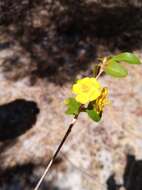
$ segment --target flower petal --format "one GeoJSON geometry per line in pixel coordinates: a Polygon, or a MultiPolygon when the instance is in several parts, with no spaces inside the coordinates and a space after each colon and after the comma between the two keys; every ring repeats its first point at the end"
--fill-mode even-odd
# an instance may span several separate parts
{"type": "Polygon", "coordinates": [[[80,94],[78,95],[77,95],[75,99],[76,99],[76,101],[82,104],[85,104],[89,102],[89,99],[87,95],[85,94],[80,94]]]}
{"type": "Polygon", "coordinates": [[[100,96],[101,92],[100,90],[93,90],[90,94],[89,98],[91,102],[92,101],[95,100],[100,96]]]}
{"type": "Polygon", "coordinates": [[[72,92],[76,94],[77,95],[76,100],[81,103],[84,104],[97,99],[100,95],[102,90],[102,88],[100,84],[96,79],[97,78],[92,78],[86,77],[82,79],[80,79],[74,84],[72,88],[72,92]]]}
{"type": "Polygon", "coordinates": [[[80,89],[80,85],[78,84],[74,84],[72,88],[72,92],[76,94],[79,94],[81,92],[80,89]]]}

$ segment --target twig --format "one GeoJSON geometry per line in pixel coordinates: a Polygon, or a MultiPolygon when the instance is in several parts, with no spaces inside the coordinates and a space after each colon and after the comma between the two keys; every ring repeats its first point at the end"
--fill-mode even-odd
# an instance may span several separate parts
{"type": "Polygon", "coordinates": [[[96,79],[98,79],[103,72],[103,70],[101,68],[98,74],[97,73],[96,79]]]}
{"type": "Polygon", "coordinates": [[[70,133],[72,129],[72,128],[77,120],[79,114],[77,115],[75,115],[73,119],[68,128],[68,129],[63,138],[57,149],[53,155],[52,159],[51,159],[46,168],[42,176],[38,182],[35,188],[34,189],[34,190],[38,190],[41,184],[49,170],[56,158],[62,147],[70,133]]]}
{"type": "MultiPolygon", "coordinates": [[[[51,159],[46,168],[43,174],[37,184],[35,188],[34,189],[34,190],[38,190],[41,184],[49,170],[55,160],[58,155],[58,154],[60,151],[67,138],[71,132],[72,128],[77,120],[77,118],[78,118],[80,111],[77,115],[75,115],[73,119],[68,128],[68,129],[63,138],[57,149],[53,155],[52,159],[51,159]]],[[[98,79],[102,73],[103,71],[102,67],[96,77],[96,79],[98,79]]],[[[81,109],[83,109],[81,106],[80,109],[81,112],[81,109]]],[[[106,61],[104,58],[104,62],[106,61]]]]}

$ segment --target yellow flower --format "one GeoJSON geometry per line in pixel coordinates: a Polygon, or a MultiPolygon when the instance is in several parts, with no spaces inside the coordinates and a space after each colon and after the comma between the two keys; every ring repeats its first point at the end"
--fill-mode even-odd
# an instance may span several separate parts
{"type": "Polygon", "coordinates": [[[99,96],[100,96],[101,92],[102,89],[100,83],[95,79],[97,78],[93,78],[85,77],[85,78],[78,80],[76,84],[73,85],[72,89],[73,93],[77,94],[76,95],[75,100],[82,104],[90,103],[88,102],[96,100],[99,96]]]}
{"type": "Polygon", "coordinates": [[[104,87],[101,92],[101,94],[96,100],[96,111],[99,113],[103,111],[105,106],[105,105],[109,104],[109,101],[107,97],[108,95],[108,88],[106,87],[104,87]]]}

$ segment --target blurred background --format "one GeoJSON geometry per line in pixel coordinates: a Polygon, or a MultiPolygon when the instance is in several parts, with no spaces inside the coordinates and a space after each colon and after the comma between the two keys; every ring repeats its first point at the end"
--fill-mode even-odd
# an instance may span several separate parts
{"type": "MultiPolygon", "coordinates": [[[[98,58],[101,57],[128,51],[135,53],[140,58],[142,58],[142,0],[33,0],[0,0],[0,190],[28,190],[33,189],[40,178],[47,164],[61,140],[72,118],[64,114],[65,108],[64,99],[71,96],[71,86],[76,79],[90,75],[94,64],[98,64],[98,58]]],[[[40,187],[40,190],[135,190],[142,190],[142,184],[142,77],[142,65],[129,65],[125,64],[129,72],[129,76],[124,79],[115,79],[104,75],[99,79],[103,85],[109,87],[111,104],[106,109],[103,115],[102,121],[98,124],[94,123],[83,114],[80,115],[79,119],[56,161],[40,187]]]]}

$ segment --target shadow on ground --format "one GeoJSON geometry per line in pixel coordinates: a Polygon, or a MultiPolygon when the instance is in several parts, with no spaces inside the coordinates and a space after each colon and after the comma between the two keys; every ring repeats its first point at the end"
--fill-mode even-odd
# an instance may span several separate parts
{"type": "MultiPolygon", "coordinates": [[[[35,166],[31,163],[28,163],[24,165],[18,165],[14,167],[10,168],[9,168],[5,170],[4,171],[0,169],[0,189],[5,190],[10,190],[14,189],[15,190],[19,190],[24,189],[29,190],[34,188],[39,179],[39,177],[35,174],[34,173],[35,166]]],[[[48,185],[47,182],[43,181],[41,186],[40,189],[41,190],[59,190],[59,188],[53,185],[52,182],[48,182],[48,185]]]]}
{"type": "Polygon", "coordinates": [[[14,101],[3,105],[0,105],[0,142],[4,142],[3,141],[15,139],[19,136],[23,134],[28,130],[33,127],[34,124],[36,123],[37,115],[39,112],[39,108],[38,108],[36,103],[32,101],[28,101],[23,99],[18,99],[14,101]]]}
{"type": "Polygon", "coordinates": [[[110,176],[108,180],[107,181],[108,190],[118,190],[122,187],[125,187],[126,189],[127,190],[141,190],[142,188],[142,160],[136,160],[134,155],[128,155],[127,158],[127,165],[126,165],[123,178],[124,184],[117,184],[115,180],[115,175],[110,176]]]}
{"type": "Polygon", "coordinates": [[[11,42],[7,40],[0,44],[0,49],[13,48],[15,53],[10,57],[6,57],[3,61],[3,72],[8,73],[8,76],[16,80],[28,74],[31,78],[31,84],[35,83],[37,78],[46,78],[51,81],[61,85],[67,81],[74,80],[77,74],[88,69],[88,73],[90,73],[90,64],[96,60],[98,56],[102,56],[121,51],[132,51],[142,48],[142,8],[138,8],[133,6],[105,8],[95,3],[86,3],[87,1],[82,0],[74,1],[70,0],[70,1],[59,0],[48,3],[44,0],[40,1],[36,0],[32,1],[29,0],[21,1],[16,0],[12,1],[8,0],[3,3],[2,10],[0,14],[1,31],[8,36],[10,36],[11,42]],[[22,59],[25,56],[26,58],[25,64],[22,59]],[[21,48],[20,52],[18,55],[19,48],[21,48]]]}

